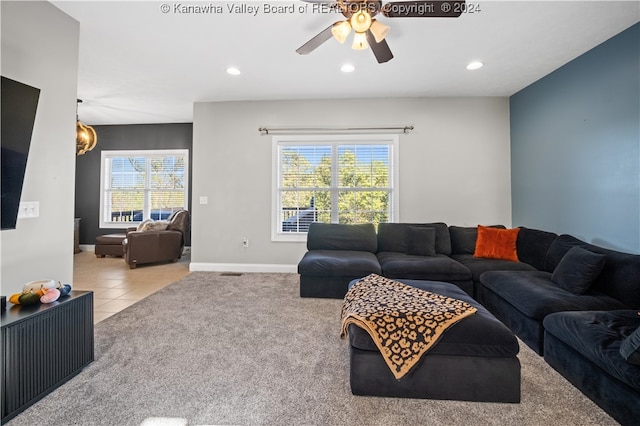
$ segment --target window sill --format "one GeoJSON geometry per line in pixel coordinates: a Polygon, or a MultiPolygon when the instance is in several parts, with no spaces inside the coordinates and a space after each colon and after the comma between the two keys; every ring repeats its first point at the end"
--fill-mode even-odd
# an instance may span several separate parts
{"type": "Polygon", "coordinates": [[[272,234],[271,241],[274,242],[285,242],[302,243],[306,243],[307,239],[307,233],[276,233],[272,234]]]}

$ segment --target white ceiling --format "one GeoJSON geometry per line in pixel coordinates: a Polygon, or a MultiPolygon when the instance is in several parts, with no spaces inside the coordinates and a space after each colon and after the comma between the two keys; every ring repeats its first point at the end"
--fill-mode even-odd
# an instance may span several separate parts
{"type": "Polygon", "coordinates": [[[465,14],[458,18],[378,18],[392,28],[386,39],[395,57],[388,63],[378,64],[370,50],[355,51],[350,48],[350,38],[343,46],[331,38],[308,56],[298,55],[295,50],[330,24],[343,18],[337,13],[312,12],[313,5],[299,0],[151,1],[51,1],[55,6],[80,22],[80,40],[78,97],[85,101],[79,108],[80,119],[89,124],[115,124],[192,122],[193,102],[210,101],[384,97],[453,96],[509,96],[618,33],[640,21],[640,1],[466,1],[480,6],[481,13],[465,14]],[[222,6],[222,14],[182,14],[175,11],[178,5],[222,6]],[[247,12],[229,11],[228,6],[255,5],[260,9],[255,16],[247,12]],[[265,5],[294,7],[295,12],[265,13],[265,5]],[[467,71],[464,66],[472,60],[480,60],[486,65],[478,71],[467,71]],[[352,63],[357,69],[349,74],[341,73],[340,66],[346,63],[352,63]],[[230,66],[238,67],[243,74],[233,77],[224,71],[230,66]],[[169,5],[169,13],[163,13],[161,5],[169,5]],[[300,7],[308,7],[307,13],[298,12],[300,7]]]}

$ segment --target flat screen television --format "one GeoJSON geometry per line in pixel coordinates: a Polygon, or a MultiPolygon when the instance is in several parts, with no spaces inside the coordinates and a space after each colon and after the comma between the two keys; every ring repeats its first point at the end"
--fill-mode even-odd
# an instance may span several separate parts
{"type": "Polygon", "coordinates": [[[40,89],[36,88],[2,76],[0,89],[1,97],[1,112],[0,133],[1,161],[0,166],[1,174],[0,221],[2,230],[15,229],[31,140],[40,93],[40,89]]]}

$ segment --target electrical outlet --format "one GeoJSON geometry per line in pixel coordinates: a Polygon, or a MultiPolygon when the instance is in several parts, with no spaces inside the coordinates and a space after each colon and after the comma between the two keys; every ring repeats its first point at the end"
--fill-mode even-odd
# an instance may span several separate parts
{"type": "Polygon", "coordinates": [[[33,201],[31,202],[20,202],[19,207],[18,214],[18,218],[34,218],[39,217],[39,201],[33,201]]]}
{"type": "Polygon", "coordinates": [[[245,237],[243,237],[243,239],[242,244],[244,248],[248,248],[249,246],[249,240],[245,237]]]}

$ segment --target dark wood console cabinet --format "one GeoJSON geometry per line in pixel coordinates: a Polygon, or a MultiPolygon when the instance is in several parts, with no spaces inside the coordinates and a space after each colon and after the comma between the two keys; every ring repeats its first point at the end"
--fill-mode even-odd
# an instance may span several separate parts
{"type": "Polygon", "coordinates": [[[14,306],[1,312],[2,371],[1,406],[2,414],[1,423],[4,424],[34,403],[77,374],[94,359],[93,296],[93,292],[72,291],[70,295],[50,304],[42,304],[26,306],[14,306]]]}

